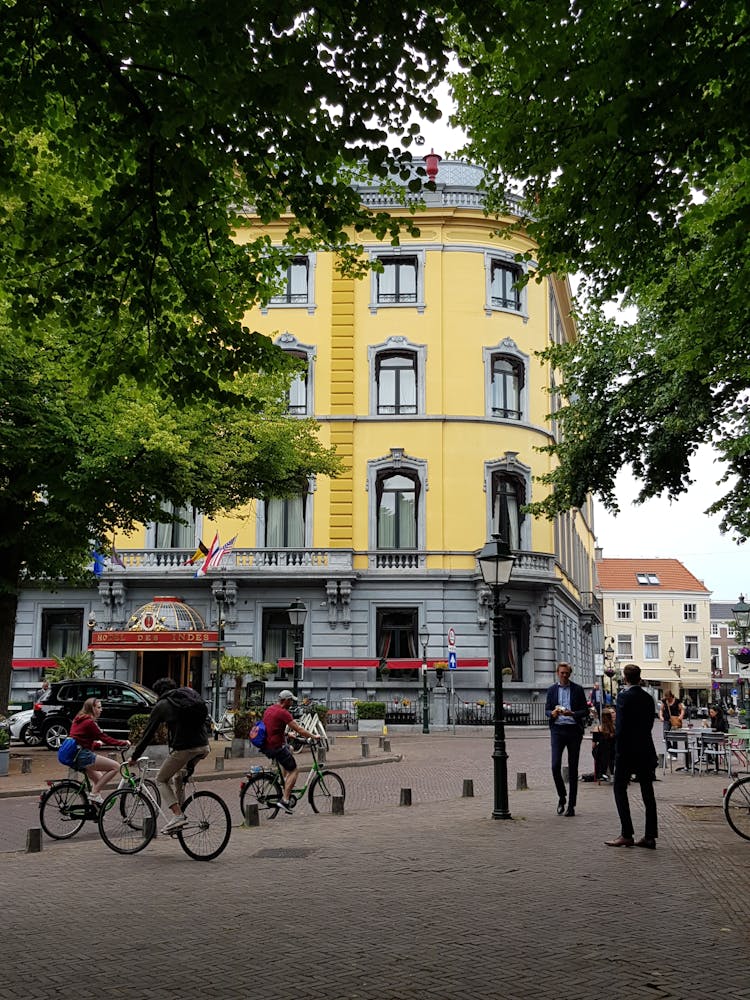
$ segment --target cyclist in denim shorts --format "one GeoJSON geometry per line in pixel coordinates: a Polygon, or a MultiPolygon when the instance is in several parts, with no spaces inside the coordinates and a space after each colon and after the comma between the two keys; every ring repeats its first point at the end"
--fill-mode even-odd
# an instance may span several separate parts
{"type": "Polygon", "coordinates": [[[295,758],[287,742],[286,731],[288,727],[303,738],[312,739],[317,737],[295,722],[290,711],[292,704],[298,700],[290,690],[282,690],[278,697],[278,703],[267,708],[262,718],[266,728],[266,740],[263,746],[263,751],[269,758],[278,762],[284,774],[284,798],[277,803],[285,812],[292,814],[290,799],[298,777],[299,769],[295,758]]]}

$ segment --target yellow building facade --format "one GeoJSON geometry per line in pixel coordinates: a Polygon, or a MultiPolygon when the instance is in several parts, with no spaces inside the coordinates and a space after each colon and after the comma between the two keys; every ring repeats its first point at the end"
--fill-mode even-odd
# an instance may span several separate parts
{"type": "MultiPolygon", "coordinates": [[[[140,609],[157,594],[176,596],[196,611],[211,631],[223,616],[226,651],[281,663],[271,687],[289,684],[296,640],[285,610],[296,598],[306,609],[300,692],[331,703],[357,697],[404,702],[411,689],[422,690],[419,666],[456,658],[450,675],[456,698],[448,707],[492,696],[490,600],[477,568],[476,554],[495,531],[509,538],[515,557],[502,624],[507,702],[539,703],[560,659],[573,663],[577,680],[590,684],[594,677],[594,540],[591,505],[550,522],[522,512],[524,504],[543,495],[537,478],[549,470],[551,457],[539,450],[554,440],[554,374],[538,355],[548,344],[575,338],[568,283],[555,277],[536,280],[532,243],[521,234],[507,240],[493,234],[498,222],[484,215],[478,167],[444,160],[416,218],[420,236],[404,236],[398,247],[359,235],[364,255],[377,265],[363,280],[340,275],[334,254],[319,251],[291,261],[277,297],[247,317],[248,325],[304,361],[305,369],[290,389],[289,413],[317,419],[322,441],[335,447],[345,466],[340,478],[312,480],[300,498],[263,501],[215,523],[187,508],[188,526],[150,526],[117,544],[122,566],[108,561],[96,594],[67,593],[63,603],[97,619],[93,637],[104,671],[149,683],[163,671],[211,690],[211,651],[177,650],[136,653],[99,634],[127,631],[140,609]],[[187,562],[199,540],[208,545],[217,532],[222,542],[236,536],[235,545],[218,566],[199,577],[187,562]],[[454,650],[448,648],[448,631],[455,635],[454,650]]],[[[17,656],[34,657],[50,652],[42,632],[58,599],[36,593],[33,606],[22,600],[17,656]]],[[[236,237],[242,243],[265,232],[279,242],[285,227],[262,227],[251,215],[236,237]]],[[[407,214],[374,188],[360,187],[363,203],[407,214]]]]}

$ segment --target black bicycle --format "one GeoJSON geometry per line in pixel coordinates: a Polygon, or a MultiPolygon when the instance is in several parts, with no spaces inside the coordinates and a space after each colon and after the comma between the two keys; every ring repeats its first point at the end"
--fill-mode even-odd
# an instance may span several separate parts
{"type": "MultiPolygon", "coordinates": [[[[345,785],[340,775],[321,766],[317,759],[318,749],[318,740],[306,740],[305,744],[311,748],[312,765],[305,784],[294,789],[290,801],[292,808],[307,794],[311,808],[316,813],[331,813],[333,809],[333,798],[345,799],[345,785]]],[[[241,784],[240,795],[240,806],[244,817],[246,803],[254,803],[258,805],[261,818],[273,819],[281,809],[278,804],[283,795],[284,776],[277,762],[270,762],[271,769],[261,769],[247,773],[241,784]]]]}

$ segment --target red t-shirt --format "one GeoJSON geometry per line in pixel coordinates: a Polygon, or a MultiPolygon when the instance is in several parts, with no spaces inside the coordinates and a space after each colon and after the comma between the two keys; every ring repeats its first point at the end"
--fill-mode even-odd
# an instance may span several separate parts
{"type": "Polygon", "coordinates": [[[285,744],[285,731],[288,724],[294,719],[290,712],[280,704],[274,704],[265,710],[263,717],[267,735],[264,749],[277,750],[285,744]]]}

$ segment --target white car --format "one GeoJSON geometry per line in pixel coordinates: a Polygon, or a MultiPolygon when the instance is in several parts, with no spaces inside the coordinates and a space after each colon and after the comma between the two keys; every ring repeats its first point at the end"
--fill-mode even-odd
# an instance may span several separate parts
{"type": "Polygon", "coordinates": [[[32,709],[19,712],[9,717],[8,721],[10,728],[11,738],[22,741],[26,746],[36,746],[40,745],[42,741],[41,736],[35,735],[31,735],[28,730],[28,724],[34,714],[32,709]]]}

